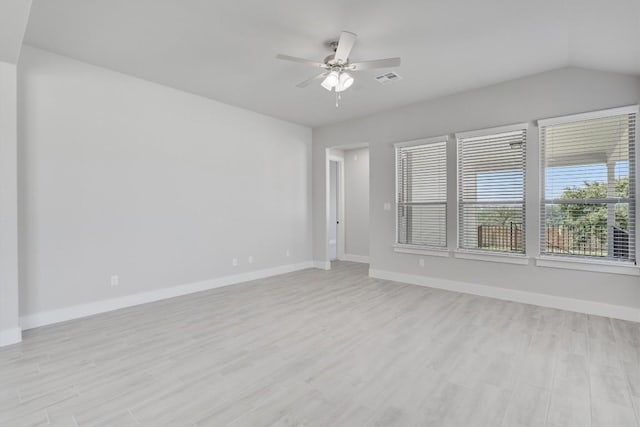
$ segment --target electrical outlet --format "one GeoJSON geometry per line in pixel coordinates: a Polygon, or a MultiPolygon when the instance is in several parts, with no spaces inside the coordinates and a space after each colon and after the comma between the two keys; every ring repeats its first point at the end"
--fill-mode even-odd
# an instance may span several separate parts
{"type": "Polygon", "coordinates": [[[232,264],[233,266],[237,266],[238,264],[238,260],[237,258],[233,258],[232,260],[232,264]]]}
{"type": "Polygon", "coordinates": [[[119,276],[117,275],[112,275],[110,281],[111,286],[118,286],[119,284],[119,276]]]}
{"type": "Polygon", "coordinates": [[[248,258],[248,263],[251,264],[253,263],[253,257],[251,254],[248,258]]]}
{"type": "Polygon", "coordinates": [[[424,259],[420,258],[418,262],[418,263],[420,267],[424,267],[425,266],[425,262],[424,259]]]}
{"type": "Polygon", "coordinates": [[[289,257],[290,257],[291,254],[289,249],[287,249],[286,252],[286,256],[289,257]]]}

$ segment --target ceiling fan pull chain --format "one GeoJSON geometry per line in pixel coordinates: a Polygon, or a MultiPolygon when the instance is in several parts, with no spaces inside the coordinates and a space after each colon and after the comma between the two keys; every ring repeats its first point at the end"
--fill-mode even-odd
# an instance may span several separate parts
{"type": "Polygon", "coordinates": [[[336,102],[336,108],[338,108],[339,107],[340,95],[341,97],[340,92],[335,91],[337,92],[335,92],[336,102]]]}

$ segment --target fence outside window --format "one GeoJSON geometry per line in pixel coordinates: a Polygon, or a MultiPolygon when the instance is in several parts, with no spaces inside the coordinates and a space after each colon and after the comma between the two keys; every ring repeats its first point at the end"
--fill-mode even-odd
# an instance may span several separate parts
{"type": "MultiPolygon", "coordinates": [[[[610,256],[608,243],[609,237],[607,227],[547,224],[545,232],[546,236],[544,252],[551,254],[560,254],[578,256],[585,256],[606,257],[610,256]]],[[[522,223],[510,223],[502,225],[481,225],[477,227],[479,249],[502,251],[523,251],[524,231],[522,223]]],[[[629,232],[619,227],[611,226],[613,249],[612,247],[613,257],[624,260],[629,259],[629,232]]]]}

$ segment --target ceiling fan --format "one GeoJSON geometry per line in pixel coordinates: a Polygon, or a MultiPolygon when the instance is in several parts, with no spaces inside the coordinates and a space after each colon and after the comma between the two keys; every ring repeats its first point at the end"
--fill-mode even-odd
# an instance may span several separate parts
{"type": "Polygon", "coordinates": [[[280,54],[275,57],[279,59],[310,65],[324,70],[317,75],[298,84],[297,87],[302,88],[309,86],[312,83],[322,79],[321,86],[329,91],[335,91],[337,95],[341,92],[349,88],[353,84],[354,79],[350,72],[354,72],[371,69],[392,67],[399,66],[401,61],[400,57],[354,62],[350,62],[349,57],[356,41],[357,36],[354,32],[342,31],[339,40],[330,42],[329,47],[335,52],[329,55],[321,62],[280,54]]]}

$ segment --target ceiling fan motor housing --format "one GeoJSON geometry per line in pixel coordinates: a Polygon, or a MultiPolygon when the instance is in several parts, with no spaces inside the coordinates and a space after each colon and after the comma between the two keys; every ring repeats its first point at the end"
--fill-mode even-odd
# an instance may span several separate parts
{"type": "Polygon", "coordinates": [[[335,53],[329,55],[324,58],[324,63],[331,66],[335,64],[335,53]]]}

